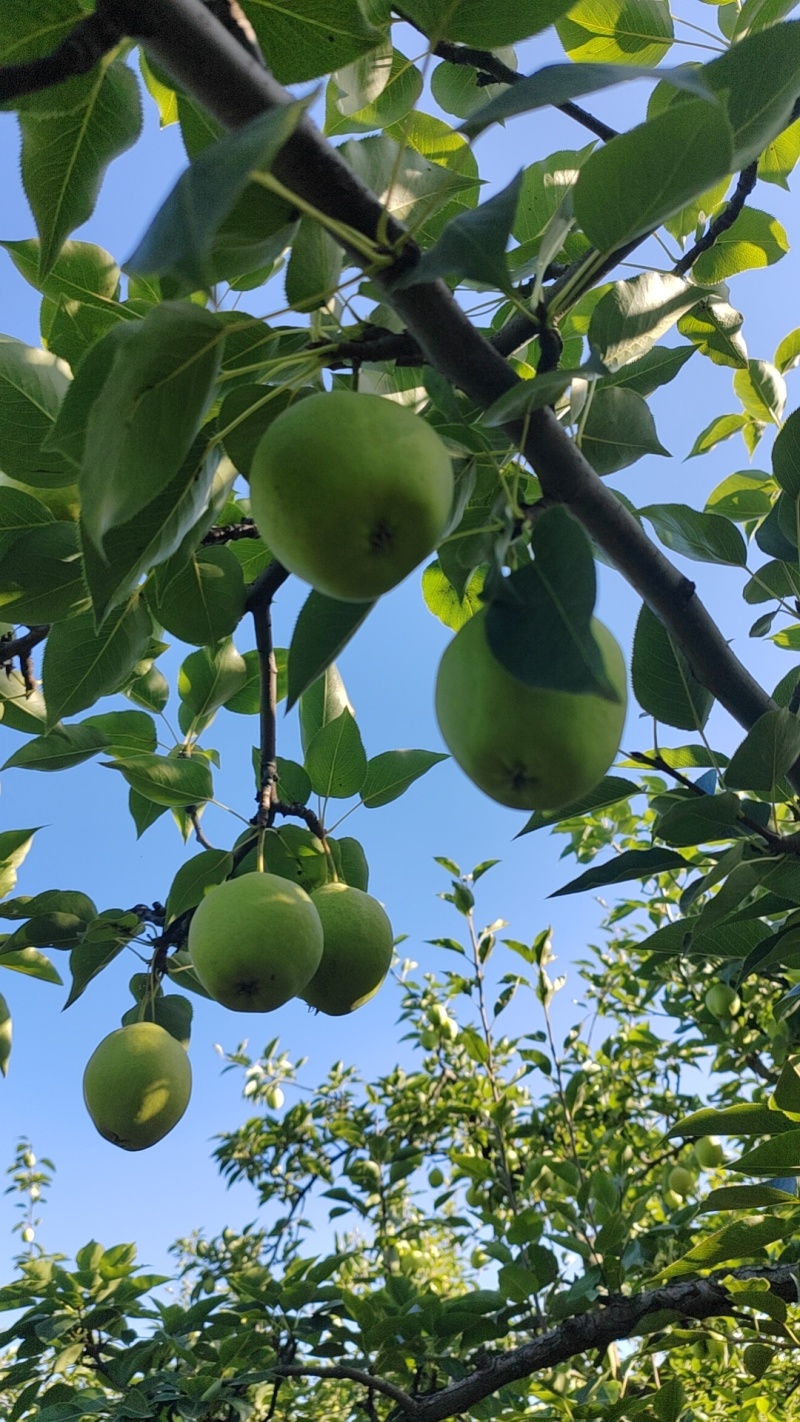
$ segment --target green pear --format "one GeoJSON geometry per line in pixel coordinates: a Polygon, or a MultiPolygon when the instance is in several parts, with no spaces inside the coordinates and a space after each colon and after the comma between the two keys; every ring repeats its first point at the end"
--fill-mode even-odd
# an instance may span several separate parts
{"type": "Polygon", "coordinates": [[[599,696],[530,687],[512,676],[492,654],[486,635],[486,609],[481,609],[459,630],[442,657],[436,682],[436,713],[443,738],[458,764],[478,787],[495,800],[514,809],[557,810],[586,793],[603,777],[617,753],[625,719],[627,697],[625,664],[620,647],[605,626],[594,619],[591,627],[603,656],[605,670],[620,699],[615,703],[599,696]]]}
{"type": "Polygon", "coordinates": [[[271,1012],[303,991],[319,965],[323,949],[323,929],[317,909],[308,894],[298,885],[279,875],[254,872],[228,881],[211,889],[195,911],[190,925],[188,945],[194,969],[203,986],[215,1000],[233,1011],[271,1012]]]}
{"type": "Polygon", "coordinates": [[[668,1174],[667,1188],[682,1199],[690,1193],[695,1183],[693,1173],[681,1165],[675,1165],[668,1174]]]}
{"type": "Polygon", "coordinates": [[[375,395],[338,391],[317,394],[294,404],[272,421],[257,447],[249,473],[252,515],[271,551],[291,571],[329,597],[347,601],[370,601],[396,585],[438,545],[449,518],[453,492],[451,460],[441,439],[422,418],[393,401],[375,395]]]}
{"type": "Polygon", "coordinates": [[[102,1040],[87,1063],[83,1080],[84,1101],[96,1128],[104,1138],[126,1150],[134,1151],[148,1148],[163,1138],[181,1120],[189,1101],[192,1081],[189,1059],[182,1045],[164,1029],[153,1022],[141,1021],[115,1030],[102,1040]]]}
{"type": "Polygon", "coordinates": [[[741,1010],[741,1000],[735,989],[726,983],[714,983],[707,991],[705,995],[705,1006],[711,1014],[719,1019],[724,1019],[738,1015],[741,1010]]]}
{"type": "Polygon", "coordinates": [[[332,1016],[344,1015],[363,1005],[377,992],[388,972],[393,952],[393,933],[389,919],[378,901],[361,890],[340,882],[332,882],[318,889],[312,894],[312,900],[321,920],[324,938],[322,958],[316,973],[300,995],[310,1006],[332,1016]]]}

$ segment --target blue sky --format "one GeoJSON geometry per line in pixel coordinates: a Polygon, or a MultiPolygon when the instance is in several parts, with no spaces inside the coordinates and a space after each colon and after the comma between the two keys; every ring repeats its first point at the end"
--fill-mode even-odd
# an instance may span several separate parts
{"type": "MultiPolygon", "coordinates": [[[[208,1156],[217,1132],[233,1129],[247,1114],[238,1073],[223,1075],[215,1043],[231,1051],[246,1037],[254,1055],[276,1034],[290,1054],[310,1057],[302,1078],[313,1083],[341,1056],[369,1074],[387,1070],[408,1047],[398,1044],[398,993],[392,984],[352,1019],[313,1018],[299,1001],[270,1016],[235,1015],[194,998],[193,1101],[178,1128],[152,1151],[128,1155],[102,1141],[81,1104],[81,1077],[87,1057],[130,1004],[126,981],[140,965],[127,953],[65,1014],[63,991],[5,972],[0,983],[14,1013],[15,1037],[9,1078],[0,1084],[0,1168],[11,1161],[16,1137],[29,1135],[38,1154],[54,1157],[58,1173],[40,1236],[44,1245],[70,1253],[92,1236],[108,1245],[135,1237],[147,1264],[163,1268],[172,1239],[201,1225],[209,1232],[244,1223],[256,1214],[248,1188],[224,1189],[208,1156]]],[[[386,905],[396,932],[409,935],[403,950],[429,972],[446,966],[426,940],[456,930],[452,911],[435,897],[447,882],[433,855],[448,855],[467,869],[489,857],[503,861],[480,886],[480,920],[507,919],[511,936],[529,939],[549,922],[561,969],[595,937],[601,911],[591,896],[548,902],[547,893],[571,876],[571,864],[559,864],[561,840],[540,835],[513,842],[524,818],[485,799],[450,762],[438,766],[400,800],[378,812],[359,811],[347,825],[364,843],[371,867],[371,889],[386,905]]],[[[137,842],[122,781],[95,761],[64,774],[46,775],[11,769],[2,776],[1,827],[44,826],[20,875],[19,892],[32,894],[49,887],[83,889],[104,909],[163,898],[186,853],[170,816],[165,816],[137,842]]],[[[382,601],[339,662],[369,755],[398,747],[442,748],[432,706],[435,668],[450,634],[427,612],[414,576],[382,601]]],[[[636,504],[680,500],[701,508],[709,491],[726,475],[749,465],[738,435],[704,458],[683,463],[696,434],[713,416],[736,408],[731,392],[732,372],[694,356],[686,373],[651,401],[660,437],[674,457],[644,459],[612,480],[636,504]]],[[[97,242],[123,262],[186,161],[176,127],[160,133],[149,101],[145,137],[109,170],[93,219],[74,236],[97,242]]],[[[791,253],[773,269],[732,279],[731,300],[746,312],[745,334],[751,356],[770,360],[778,342],[799,320],[794,295],[800,288],[797,254],[791,253]]],[[[479,140],[477,152],[488,196],[524,165],[560,148],[583,147],[587,134],[557,112],[522,119],[479,140]]],[[[748,667],[771,688],[792,665],[787,654],[746,637],[753,612],[741,602],[742,574],[695,563],[685,567],[748,667]]],[[[250,749],[257,735],[256,719],[222,713],[204,738],[223,758],[216,782],[220,798],[247,816],[252,800],[250,749]]],[[[4,195],[0,239],[21,239],[35,232],[19,181],[17,132],[13,117],[0,114],[0,188],[4,195]]],[[[38,299],[0,252],[1,332],[38,344],[38,299]]],[[[601,567],[598,611],[629,653],[639,602],[617,575],[601,567]]],[[[650,88],[638,83],[598,97],[591,108],[623,128],[640,119],[650,88]]],[[[774,213],[792,233],[799,216],[797,196],[760,184],[751,202],[774,213]]],[[[275,611],[276,641],[285,646],[306,591],[291,582],[281,593],[275,611]]],[[[11,1271],[13,1201],[0,1199],[0,1261],[3,1278],[11,1271]]],[[[233,842],[239,822],[211,807],[203,824],[216,846],[233,842]]],[[[544,35],[520,57],[523,70],[563,57],[554,40],[544,35]]],[[[739,736],[724,713],[712,713],[711,742],[728,750],[739,736]]],[[[279,752],[292,757],[299,751],[295,716],[279,717],[279,752]]],[[[638,726],[634,707],[623,744],[634,749],[650,745],[649,722],[638,726]]],[[[282,304],[279,294],[252,293],[241,305],[263,315],[282,304]]],[[[683,17],[714,29],[714,8],[686,0],[683,17]]],[[[541,1026],[533,1003],[515,1008],[515,1024],[525,1031],[541,1026]]],[[[559,1008],[567,1026],[580,984],[573,973],[559,1008]]],[[[20,743],[16,734],[0,729],[3,759],[20,743]]],[[[235,638],[241,651],[253,645],[247,621],[235,638]]],[[[789,409],[796,405],[800,373],[791,373],[789,409]]],[[[173,648],[166,659],[173,673],[187,649],[173,648]]],[[[707,55],[674,49],[666,63],[707,55]]],[[[768,468],[765,439],[753,466],[768,468]]],[[[58,967],[67,979],[66,955],[53,954],[58,967]]],[[[510,967],[498,951],[497,975],[510,967]]]]}

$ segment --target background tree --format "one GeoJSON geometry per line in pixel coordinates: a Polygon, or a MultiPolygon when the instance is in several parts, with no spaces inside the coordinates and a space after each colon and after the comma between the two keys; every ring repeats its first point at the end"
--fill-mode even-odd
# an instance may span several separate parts
{"type": "MultiPolygon", "coordinates": [[[[255,861],[311,887],[331,874],[365,888],[366,858],[351,836],[328,835],[330,799],[387,804],[437,761],[437,751],[366,753],[333,661],[371,609],[310,593],[284,656],[274,649],[270,610],[286,578],[251,522],[245,484],[256,446],[278,411],[331,383],[392,394],[419,406],[453,453],[458,495],[450,525],[422,584],[428,607],[455,629],[484,601],[493,654],[528,687],[610,694],[591,627],[597,555],[619,569],[643,600],[631,661],[634,695],[655,728],[583,801],[531,817],[522,833],[558,824],[585,869],[558,893],[640,881],[644,896],[613,911],[619,930],[586,974],[610,1038],[595,1052],[576,1030],[559,1053],[549,1022],[548,938],[516,947],[546,1013],[540,1045],[495,1039],[482,976],[493,938],[472,925],[472,884],[451,865],[453,906],[466,917],[470,969],[408,990],[404,1011],[437,1068],[357,1088],[342,1068],[302,1106],[223,1141],[220,1163],[282,1208],[268,1233],[184,1249],[193,1299],[140,1336],[156,1305],[125,1251],[81,1254],[76,1275],[34,1254],[4,1299],[27,1311],[5,1338],[17,1347],[6,1381],[10,1416],[226,1416],[359,1408],[424,1418],[550,1408],[551,1414],[680,1417],[687,1382],[698,1415],[781,1408],[783,1398],[741,1380],[734,1398],[718,1390],[729,1347],[724,1331],[699,1336],[688,1320],[734,1319],[730,1346],[768,1339],[792,1350],[793,1255],[800,1090],[792,1055],[796,1003],[798,671],[767,694],[736,657],[688,578],[649,540],[642,519],[673,553],[745,570],[744,600],[766,605],[752,632],[794,647],[797,586],[798,415],[783,415],[800,336],[789,331],[769,361],[750,358],[725,279],[779,259],[789,243],[778,222],[748,203],[757,181],[785,183],[799,152],[800,28],[783,6],[721,6],[719,56],[698,66],[656,72],[645,121],[619,135],[574,102],[659,62],[672,43],[672,20],[660,0],[642,0],[610,17],[590,0],[540,6],[533,33],[554,23],[569,62],[518,77],[506,48],[531,37],[530,5],[439,4],[298,6],[289,27],[278,12],[177,0],[51,4],[31,15],[13,6],[0,21],[0,97],[20,104],[23,174],[39,238],[5,245],[42,300],[43,351],[7,339],[0,353],[4,645],[3,724],[24,736],[6,765],[64,771],[101,752],[127,785],[138,832],[168,811],[201,843],[158,903],[99,910],[81,887],[6,899],[1,965],[55,982],[49,949],[70,950],[71,1003],[129,943],[149,954],[125,1020],[149,1019],[187,1043],[192,1003],[179,989],[197,990],[185,942],[203,892],[255,861]],[[646,400],[691,358],[732,367],[738,408],[701,431],[694,455],[740,431],[751,454],[772,428],[771,472],[734,474],[699,509],[668,502],[635,509],[602,480],[647,453],[664,453],[646,400]],[[142,74],[165,122],[179,120],[191,164],[122,273],[107,252],[67,240],[89,213],[106,164],[138,137],[139,89],[127,55],[140,42],[142,74]],[[206,731],[221,708],[260,716],[256,814],[235,842],[212,848],[200,816],[215,795],[206,731]],[[529,168],[484,204],[470,140],[488,127],[555,104],[597,140],[529,168]],[[304,1210],[318,1178],[368,1224],[325,1262],[303,1260],[304,1210]],[[734,1168],[748,1180],[711,1197],[709,1228],[684,1201],[719,1154],[709,1131],[748,1143],[734,1168]],[[696,1121],[669,1076],[715,1045],[719,1110],[696,1121]],[[178,674],[179,733],[166,751],[154,721],[166,704],[162,632],[193,645],[178,674]],[[416,29],[435,99],[460,129],[419,111],[422,72],[391,45],[399,21],[416,29]],[[232,306],[284,264],[286,311],[270,324],[232,306]],[[275,707],[281,693],[300,707],[304,764],[277,757],[275,707]],[[747,734],[730,759],[703,734],[715,698],[747,734]],[[700,1036],[665,1044],[639,1019],[656,998],[700,1036]],[[323,138],[307,116],[310,100],[280,88],[328,75],[323,138]],[[442,1194],[420,1204],[411,1191],[420,1161],[438,1152],[442,1194]],[[467,993],[478,1008],[474,1026],[441,1001],[467,993]],[[249,613],[257,648],[242,656],[232,638],[249,613]],[[138,708],[84,713],[120,691],[138,708]],[[532,1072],[553,1076],[555,1092],[526,1096],[532,1072]],[[476,324],[452,289],[483,293],[476,324]],[[659,725],[690,733],[690,743],[665,748],[659,725]],[[635,252],[639,275],[606,281],[635,252]],[[54,1365],[67,1380],[41,1394],[54,1365]],[[748,541],[768,559],[750,569],[748,541]]],[[[10,893],[34,832],[8,829],[0,841],[4,890],[10,893]]],[[[269,1053],[246,1089],[272,1103],[292,1064],[269,1053]]],[[[501,1010],[526,975],[504,980],[501,1010]]],[[[772,1360],[749,1352],[751,1376],[772,1360]]]]}

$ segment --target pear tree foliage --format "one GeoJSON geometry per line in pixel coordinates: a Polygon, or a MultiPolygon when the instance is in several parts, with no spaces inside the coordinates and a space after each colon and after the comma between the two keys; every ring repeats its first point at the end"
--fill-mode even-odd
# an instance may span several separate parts
{"type": "MultiPolygon", "coordinates": [[[[630,672],[640,718],[614,768],[582,801],[528,818],[520,833],[558,832],[577,863],[553,892],[623,892],[584,981],[602,1028],[578,1020],[561,1048],[552,1034],[548,939],[508,944],[497,1004],[488,1003],[486,970],[497,932],[474,927],[472,877],[445,863],[467,938],[440,943],[451,967],[424,983],[401,966],[402,1013],[425,1065],[364,1086],[341,1065],[321,1087],[276,1107],[296,1068],[274,1045],[258,1063],[236,1055],[260,1114],[218,1148],[221,1169],[256,1186],[267,1223],[237,1239],[184,1242],[182,1301],[167,1305],[127,1249],[86,1246],[73,1270],[35,1245],[6,1291],[9,1419],[304,1417],[578,1419],[789,1416],[797,1367],[795,1250],[800,1098],[796,1063],[800,908],[800,623],[800,414],[792,394],[800,328],[751,353],[735,278],[780,262],[792,237],[768,210],[770,187],[790,187],[800,150],[800,26],[789,3],[723,3],[702,13],[712,44],[684,58],[667,0],[403,0],[295,0],[290,9],[257,0],[44,0],[0,12],[0,99],[17,111],[32,236],[2,244],[20,274],[41,296],[41,346],[0,340],[0,702],[4,773],[71,771],[96,756],[109,768],[108,802],[129,809],[137,835],[170,814],[187,849],[159,904],[96,905],[81,886],[26,895],[22,865],[38,834],[32,826],[0,830],[0,967],[59,985],[58,954],[67,955],[70,1005],[130,944],[153,954],[123,1020],[148,1016],[185,1044],[197,981],[185,947],[192,914],[208,890],[257,862],[312,889],[332,876],[366,890],[368,866],[357,838],[327,834],[331,802],[380,809],[437,764],[437,750],[366,750],[335,661],[372,609],[310,592],[296,625],[272,643],[284,574],[250,516],[247,478],[260,437],[289,404],[330,387],[382,393],[413,405],[448,445],[457,484],[450,524],[420,579],[428,610],[454,631],[485,604],[505,670],[530,685],[604,693],[590,632],[597,558],[617,569],[641,598],[630,672]],[[685,385],[704,361],[731,379],[730,399],[692,439],[693,460],[731,439],[762,467],[736,471],[688,503],[636,503],[614,491],[615,473],[668,453],[648,402],[666,384],[685,385]],[[181,133],[188,165],[134,251],[115,255],[72,236],[91,215],[108,164],[139,139],[145,104],[181,133]],[[252,824],[214,845],[202,819],[226,780],[207,736],[216,716],[257,724],[252,824]],[[480,134],[513,135],[555,107],[575,121],[575,146],[524,166],[504,189],[484,198],[480,134]],[[756,637],[776,648],[773,686],[756,682],[702,602],[716,568],[737,571],[756,637]],[[317,1189],[345,1217],[334,1254],[311,1254],[306,1210],[317,1189]],[[591,113],[592,95],[633,80],[637,121],[620,133],[591,113]],[[544,1017],[527,1035],[505,1039],[495,1019],[529,987],[544,1017]],[[304,763],[281,758],[274,709],[283,697],[300,717],[304,763]],[[715,1073],[707,1108],[681,1082],[681,1072],[711,1054],[715,1073]],[[705,734],[716,701],[740,732],[728,755],[705,734]],[[187,648],[174,686],[160,659],[175,642],[187,648]],[[542,66],[536,36],[558,38],[564,59],[542,66]],[[647,1020],[651,1007],[676,1019],[668,1041],[647,1020]]],[[[22,1198],[41,1186],[23,1151],[11,1172],[22,1198]]],[[[0,998],[0,1068],[8,1070],[12,1015],[0,998]]]]}

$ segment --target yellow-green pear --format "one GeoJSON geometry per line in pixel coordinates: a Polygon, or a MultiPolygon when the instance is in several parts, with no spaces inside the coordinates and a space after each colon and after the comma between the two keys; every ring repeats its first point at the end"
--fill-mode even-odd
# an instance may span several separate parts
{"type": "Polygon", "coordinates": [[[512,676],[493,655],[486,636],[486,609],[481,609],[459,630],[442,657],[436,683],[436,712],[443,739],[459,765],[476,785],[497,802],[513,808],[531,810],[558,810],[589,791],[606,773],[617,752],[624,724],[627,696],[625,663],[619,645],[605,626],[593,619],[592,630],[602,654],[606,672],[620,699],[614,702],[595,695],[530,687],[512,676]]]}
{"type": "Polygon", "coordinates": [[[84,1100],[96,1128],[104,1138],[126,1150],[134,1151],[148,1148],[163,1138],[181,1120],[189,1101],[192,1081],[189,1059],[182,1045],[162,1027],[152,1022],[142,1021],[115,1030],[102,1040],[87,1063],[83,1081],[84,1100]]]}
{"type": "Polygon", "coordinates": [[[422,418],[393,401],[371,394],[336,391],[312,396],[290,406],[270,424],[255,451],[249,476],[252,514],[264,539],[280,562],[323,594],[345,601],[372,600],[397,584],[438,545],[450,513],[453,491],[452,465],[443,441],[422,418]]]}
{"type": "Polygon", "coordinates": [[[322,957],[315,974],[300,995],[311,1007],[331,1016],[344,1015],[363,1005],[375,994],[386,976],[392,959],[393,935],[391,924],[383,908],[377,900],[363,891],[341,882],[332,882],[316,890],[311,898],[321,920],[324,938],[322,957]]]}
{"type": "Polygon", "coordinates": [[[300,886],[277,874],[252,872],[212,888],[195,911],[190,926],[188,946],[195,972],[208,993],[223,1006],[235,1011],[271,1012],[304,990],[319,965],[323,949],[323,929],[315,904],[300,886]]]}

